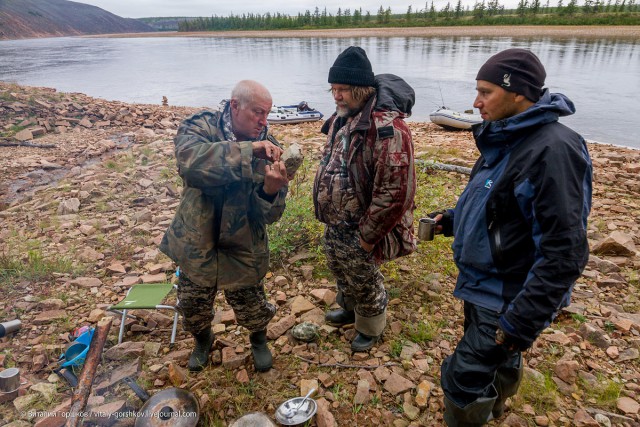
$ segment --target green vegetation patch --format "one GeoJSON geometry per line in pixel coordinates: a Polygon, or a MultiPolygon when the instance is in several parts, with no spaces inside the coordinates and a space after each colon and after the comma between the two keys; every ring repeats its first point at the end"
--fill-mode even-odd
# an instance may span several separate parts
{"type": "Polygon", "coordinates": [[[551,372],[538,375],[528,374],[526,371],[517,394],[513,403],[515,408],[519,408],[526,404],[533,406],[535,412],[540,414],[547,413],[555,409],[557,405],[558,394],[556,385],[552,378],[551,372]]]}
{"type": "Polygon", "coordinates": [[[275,223],[268,226],[270,252],[273,259],[277,262],[305,247],[309,252],[322,253],[320,244],[324,229],[324,225],[315,219],[312,192],[313,178],[317,165],[315,161],[305,160],[294,178],[289,184],[289,190],[286,201],[286,208],[281,219],[275,223]]]}
{"type": "Polygon", "coordinates": [[[606,378],[601,373],[596,374],[597,381],[596,383],[588,382],[581,378],[577,381],[584,392],[587,400],[594,403],[597,406],[604,409],[614,411],[616,407],[617,400],[620,396],[623,386],[621,383],[606,378]]]}
{"type": "Polygon", "coordinates": [[[27,252],[26,257],[18,258],[4,253],[0,254],[0,286],[4,287],[13,283],[24,280],[31,281],[39,281],[51,278],[54,273],[74,273],[74,267],[71,260],[63,257],[55,256],[50,256],[44,257],[42,253],[36,250],[31,250],[27,252]]]}

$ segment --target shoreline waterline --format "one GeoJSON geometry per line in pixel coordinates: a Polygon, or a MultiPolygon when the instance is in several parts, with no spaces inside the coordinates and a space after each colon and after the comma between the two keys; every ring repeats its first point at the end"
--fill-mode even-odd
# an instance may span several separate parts
{"type": "Polygon", "coordinates": [[[362,28],[310,30],[235,31],[189,32],[165,32],[131,33],[93,35],[84,35],[79,37],[102,38],[174,37],[252,38],[314,38],[391,37],[449,37],[453,36],[476,37],[506,37],[523,38],[544,36],[545,37],[581,38],[596,39],[601,38],[634,39],[640,40],[640,26],[449,26],[447,27],[406,27],[362,28]]]}

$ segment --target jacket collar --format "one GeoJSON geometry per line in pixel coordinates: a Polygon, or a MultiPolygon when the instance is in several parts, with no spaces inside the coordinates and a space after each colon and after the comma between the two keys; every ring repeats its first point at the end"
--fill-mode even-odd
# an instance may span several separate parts
{"type": "MultiPolygon", "coordinates": [[[[353,115],[353,120],[357,121],[356,125],[351,129],[354,131],[368,130],[371,125],[371,114],[376,101],[376,95],[372,95],[369,99],[365,104],[365,105],[354,117],[353,115]]],[[[330,118],[326,120],[321,129],[321,132],[327,136],[331,127],[331,126],[338,117],[335,111],[330,118]]]]}
{"type": "Polygon", "coordinates": [[[487,163],[491,165],[508,153],[511,149],[540,127],[546,124],[558,121],[558,117],[572,114],[576,111],[571,101],[562,94],[551,93],[546,88],[539,101],[523,112],[514,116],[502,120],[492,121],[486,121],[473,126],[473,132],[477,147],[487,163]]]}

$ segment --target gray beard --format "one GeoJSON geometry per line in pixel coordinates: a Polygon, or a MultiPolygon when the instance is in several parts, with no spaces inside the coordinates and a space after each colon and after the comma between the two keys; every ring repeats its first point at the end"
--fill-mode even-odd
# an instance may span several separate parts
{"type": "Polygon", "coordinates": [[[337,106],[336,109],[337,116],[340,117],[346,118],[354,116],[360,112],[362,108],[362,106],[360,106],[356,108],[350,109],[346,107],[337,106]]]}

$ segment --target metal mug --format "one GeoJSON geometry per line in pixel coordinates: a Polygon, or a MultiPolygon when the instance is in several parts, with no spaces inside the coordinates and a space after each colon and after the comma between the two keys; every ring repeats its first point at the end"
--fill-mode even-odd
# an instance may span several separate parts
{"type": "Polygon", "coordinates": [[[418,238],[423,241],[430,241],[434,239],[436,223],[435,219],[430,218],[426,217],[419,219],[418,232],[418,238]]]}
{"type": "Polygon", "coordinates": [[[0,372],[0,392],[5,393],[11,393],[17,390],[20,386],[20,373],[18,368],[8,368],[0,372]]]}

